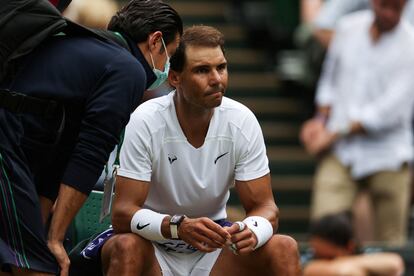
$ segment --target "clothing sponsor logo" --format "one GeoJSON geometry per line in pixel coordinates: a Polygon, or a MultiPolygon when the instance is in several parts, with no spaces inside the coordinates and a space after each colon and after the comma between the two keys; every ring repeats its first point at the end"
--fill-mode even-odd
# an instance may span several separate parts
{"type": "Polygon", "coordinates": [[[196,248],[189,244],[181,240],[170,240],[166,242],[157,242],[165,251],[169,252],[182,253],[186,254],[190,254],[196,251],[198,251],[196,248]]]}
{"type": "Polygon", "coordinates": [[[230,152],[225,152],[227,153],[224,153],[220,155],[214,160],[214,164],[216,164],[219,159],[223,157],[230,152]]]}
{"type": "Polygon", "coordinates": [[[149,223],[148,223],[144,225],[141,226],[139,222],[136,227],[138,229],[136,230],[141,230],[148,226],[149,225],[151,224],[149,223]]]}
{"type": "Polygon", "coordinates": [[[168,159],[170,164],[171,164],[178,159],[177,158],[176,156],[172,154],[168,154],[168,159]]]}

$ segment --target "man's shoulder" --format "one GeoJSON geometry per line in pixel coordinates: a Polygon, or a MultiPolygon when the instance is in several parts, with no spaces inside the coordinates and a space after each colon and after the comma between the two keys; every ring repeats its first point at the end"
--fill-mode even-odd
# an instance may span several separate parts
{"type": "Polygon", "coordinates": [[[137,59],[132,56],[126,49],[110,41],[102,40],[92,36],[76,36],[68,35],[66,36],[59,36],[50,38],[46,43],[45,47],[58,56],[70,56],[73,63],[82,63],[80,70],[85,69],[96,69],[106,65],[107,70],[111,68],[124,71],[125,73],[132,72],[138,67],[142,66],[137,59]]]}
{"type": "Polygon", "coordinates": [[[359,29],[363,26],[371,24],[374,18],[373,12],[370,10],[360,10],[362,11],[357,11],[344,16],[338,21],[338,25],[337,29],[342,31],[344,30],[355,31],[355,27],[359,29]]]}
{"type": "Polygon", "coordinates": [[[250,109],[242,103],[233,99],[227,97],[223,97],[222,102],[221,106],[219,107],[226,110],[230,110],[248,112],[250,111],[250,109]]]}
{"type": "Polygon", "coordinates": [[[253,113],[248,107],[241,103],[235,100],[231,99],[227,97],[223,97],[222,103],[219,108],[219,111],[222,113],[228,114],[228,118],[235,120],[243,120],[246,116],[250,116],[254,114],[253,113]]]}
{"type": "Polygon", "coordinates": [[[131,120],[135,120],[148,121],[152,122],[156,120],[158,120],[163,116],[159,116],[170,107],[172,103],[171,96],[169,93],[168,95],[166,95],[151,99],[146,101],[138,106],[131,116],[131,120]]]}
{"type": "Polygon", "coordinates": [[[172,95],[171,94],[167,94],[162,96],[150,99],[141,104],[137,109],[137,112],[158,111],[164,110],[166,109],[173,103],[171,99],[172,95]]]}

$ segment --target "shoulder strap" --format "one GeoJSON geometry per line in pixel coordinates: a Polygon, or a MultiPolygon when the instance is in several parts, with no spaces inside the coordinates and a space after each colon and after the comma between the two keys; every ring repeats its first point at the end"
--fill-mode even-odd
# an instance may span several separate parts
{"type": "Polygon", "coordinates": [[[130,52],[131,52],[131,48],[129,46],[127,42],[119,33],[106,30],[104,30],[92,29],[78,24],[68,19],[66,19],[67,23],[67,27],[65,28],[64,32],[69,35],[77,35],[75,34],[82,35],[86,35],[93,36],[99,39],[110,42],[115,43],[124,48],[130,52]]]}
{"type": "Polygon", "coordinates": [[[5,76],[7,67],[16,59],[30,52],[46,38],[52,34],[58,32],[66,26],[66,21],[55,7],[47,0],[0,0],[0,80],[5,76]]]}

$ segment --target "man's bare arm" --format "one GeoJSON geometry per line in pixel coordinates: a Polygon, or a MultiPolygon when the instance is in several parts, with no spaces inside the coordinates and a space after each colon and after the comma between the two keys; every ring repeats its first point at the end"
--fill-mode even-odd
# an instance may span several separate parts
{"type": "Polygon", "coordinates": [[[136,180],[120,176],[117,176],[113,206],[112,211],[112,223],[115,233],[126,233],[131,232],[130,223],[133,216],[141,207],[144,203],[146,199],[149,192],[149,184],[148,182],[136,180]]]}
{"type": "Polygon", "coordinates": [[[304,269],[304,276],[341,276],[345,275],[354,276],[365,275],[392,276],[398,276],[403,275],[404,269],[404,263],[399,255],[392,253],[377,253],[375,254],[369,254],[341,257],[334,260],[319,260],[311,261],[304,269]]]}
{"type": "Polygon", "coordinates": [[[61,268],[61,275],[63,276],[68,275],[69,263],[69,259],[63,245],[64,236],[69,225],[85,201],[87,197],[86,195],[69,186],[61,183],[55,209],[53,213],[48,235],[48,247],[56,258],[61,268]]]}
{"type": "Polygon", "coordinates": [[[245,181],[236,181],[236,189],[242,204],[246,212],[246,216],[261,216],[265,218],[270,221],[273,227],[274,231],[276,231],[278,227],[278,215],[279,211],[275,203],[272,191],[270,173],[264,176],[253,180],[245,181]]]}

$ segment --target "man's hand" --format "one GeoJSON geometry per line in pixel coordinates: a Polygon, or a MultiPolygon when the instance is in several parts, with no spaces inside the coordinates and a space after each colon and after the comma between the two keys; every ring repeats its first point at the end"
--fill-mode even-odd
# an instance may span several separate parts
{"type": "Polygon", "coordinates": [[[300,138],[305,147],[307,152],[312,155],[317,155],[326,150],[330,148],[337,139],[337,134],[328,131],[321,120],[314,118],[315,119],[308,120],[303,126],[300,134],[300,138]]]}
{"type": "Polygon", "coordinates": [[[55,257],[61,269],[60,276],[67,276],[69,271],[70,261],[66,251],[64,247],[63,248],[63,243],[59,241],[53,241],[49,240],[48,242],[48,246],[50,250],[55,257]]]}
{"type": "Polygon", "coordinates": [[[232,249],[235,254],[246,255],[247,255],[254,251],[254,247],[256,246],[257,242],[257,238],[253,232],[243,223],[244,227],[244,229],[240,229],[240,224],[236,223],[235,223],[230,227],[225,227],[225,228],[231,236],[231,245],[232,249]]]}
{"type": "Polygon", "coordinates": [[[231,236],[225,229],[210,219],[205,217],[201,218],[185,218],[178,228],[178,234],[181,239],[199,250],[203,252],[212,252],[219,248],[223,248],[226,244],[226,242],[230,240],[231,236]]]}
{"type": "Polygon", "coordinates": [[[303,125],[301,129],[300,135],[300,139],[305,146],[306,146],[320,134],[325,128],[324,122],[321,120],[317,118],[313,118],[311,119],[306,121],[303,125]]]}

